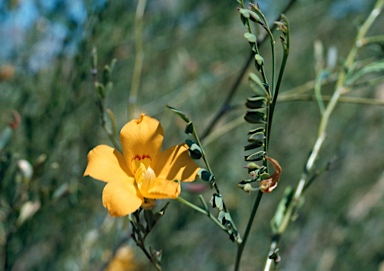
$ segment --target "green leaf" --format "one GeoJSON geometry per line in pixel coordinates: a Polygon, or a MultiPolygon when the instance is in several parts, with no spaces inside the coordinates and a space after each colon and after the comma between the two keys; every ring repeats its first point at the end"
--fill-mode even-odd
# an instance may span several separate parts
{"type": "Polygon", "coordinates": [[[144,218],[146,222],[146,233],[148,233],[152,230],[156,223],[152,210],[148,210],[144,209],[144,218]]]}
{"type": "Polygon", "coordinates": [[[192,122],[190,122],[186,125],[185,132],[186,134],[191,135],[193,134],[194,127],[192,122]]]}
{"type": "Polygon", "coordinates": [[[270,224],[273,233],[282,233],[281,231],[286,228],[286,224],[281,228],[284,216],[285,216],[288,207],[292,199],[293,195],[293,190],[291,187],[287,187],[284,192],[284,196],[280,201],[273,217],[270,224]]]}
{"type": "Polygon", "coordinates": [[[103,84],[98,82],[95,82],[95,89],[97,94],[100,99],[104,100],[106,96],[106,92],[105,88],[103,84]]]}
{"type": "Polygon", "coordinates": [[[175,113],[185,121],[185,122],[190,123],[191,121],[187,118],[183,112],[175,108],[168,105],[166,107],[171,110],[171,111],[175,113]]]}
{"type": "Polygon", "coordinates": [[[260,16],[254,12],[253,11],[249,11],[250,19],[251,21],[256,22],[261,22],[260,16]]]}
{"type": "Polygon", "coordinates": [[[245,156],[245,160],[248,161],[259,161],[264,159],[265,155],[265,151],[258,151],[258,152],[245,156]]]}
{"type": "Polygon", "coordinates": [[[256,36],[251,33],[247,32],[245,34],[244,32],[244,37],[246,38],[248,42],[253,44],[256,43],[257,39],[256,36]]]}
{"type": "Polygon", "coordinates": [[[269,94],[261,80],[256,74],[252,73],[250,73],[249,76],[249,81],[251,89],[257,94],[268,98],[269,96],[269,94]]]}
{"type": "Polygon", "coordinates": [[[249,14],[250,11],[246,9],[241,8],[240,10],[239,8],[239,11],[242,17],[247,18],[247,20],[250,16],[250,12],[249,14]]]}
{"type": "Polygon", "coordinates": [[[248,141],[250,142],[254,141],[263,140],[265,139],[265,135],[264,131],[260,131],[262,132],[257,132],[250,135],[252,136],[249,136],[248,141]]]}
{"type": "Polygon", "coordinates": [[[250,108],[251,109],[263,108],[266,104],[266,98],[261,96],[252,96],[247,98],[246,107],[250,108]]]}
{"type": "Polygon", "coordinates": [[[253,149],[259,148],[259,147],[263,146],[264,142],[263,144],[263,141],[262,141],[257,140],[253,142],[252,143],[245,146],[244,149],[246,151],[253,149]]]}
{"type": "Polygon", "coordinates": [[[169,202],[167,202],[163,208],[162,207],[160,211],[155,213],[154,216],[155,221],[158,222],[160,219],[161,218],[164,216],[165,212],[169,205],[169,202]]]}
{"type": "Polygon", "coordinates": [[[259,111],[253,110],[248,110],[244,118],[247,122],[257,124],[262,124],[266,122],[266,118],[265,114],[259,111]]]}
{"type": "Polygon", "coordinates": [[[107,64],[104,68],[103,73],[102,80],[103,78],[103,84],[106,85],[109,81],[110,83],[111,69],[107,64]]]}
{"type": "Polygon", "coordinates": [[[264,60],[262,56],[258,54],[255,54],[255,60],[258,65],[261,66],[264,64],[264,60]]]}
{"type": "Polygon", "coordinates": [[[247,131],[249,132],[247,133],[252,135],[253,134],[262,132],[263,133],[265,132],[264,127],[258,127],[254,129],[247,131]]]}
{"type": "Polygon", "coordinates": [[[153,212],[152,210],[144,210],[144,218],[146,222],[146,233],[149,233],[155,226],[158,222],[163,216],[169,204],[169,202],[168,201],[162,209],[158,212],[154,213],[153,212]]]}

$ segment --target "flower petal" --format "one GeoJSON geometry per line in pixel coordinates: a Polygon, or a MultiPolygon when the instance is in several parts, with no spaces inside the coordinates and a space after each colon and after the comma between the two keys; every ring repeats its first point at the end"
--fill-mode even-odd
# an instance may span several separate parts
{"type": "Polygon", "coordinates": [[[131,172],[136,172],[135,163],[132,163],[135,158],[142,159],[148,158],[154,161],[159,152],[160,152],[163,140],[163,129],[160,124],[157,120],[143,114],[142,113],[138,120],[133,120],[127,123],[122,129],[120,133],[120,140],[122,144],[124,157],[131,172]]]}
{"type": "Polygon", "coordinates": [[[157,178],[155,179],[148,180],[144,183],[147,184],[141,188],[140,191],[145,198],[159,199],[172,198],[177,198],[181,192],[180,183],[179,181],[171,181],[163,179],[157,178]]]}
{"type": "Polygon", "coordinates": [[[199,168],[195,163],[189,156],[188,149],[186,144],[182,144],[170,148],[160,153],[154,166],[154,170],[156,175],[159,179],[163,179],[171,181],[176,180],[184,182],[189,182],[194,181],[198,172],[199,168]]]}
{"type": "Polygon", "coordinates": [[[88,154],[88,164],[84,173],[84,176],[91,176],[91,177],[101,181],[108,182],[118,180],[124,180],[129,177],[133,177],[129,170],[127,166],[123,155],[118,151],[113,148],[106,145],[100,145],[92,149],[88,154]]]}
{"type": "Polygon", "coordinates": [[[134,179],[130,178],[128,182],[119,180],[117,181],[110,182],[104,187],[102,199],[104,207],[107,208],[111,216],[114,217],[116,216],[121,217],[129,214],[134,212],[140,207],[143,202],[143,198],[137,190],[134,185],[134,179]]]}

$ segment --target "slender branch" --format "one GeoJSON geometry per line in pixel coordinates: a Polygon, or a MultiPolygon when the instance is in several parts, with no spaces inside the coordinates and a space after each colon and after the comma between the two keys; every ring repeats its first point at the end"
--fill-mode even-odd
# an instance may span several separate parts
{"type": "Polygon", "coordinates": [[[272,265],[273,261],[269,256],[273,254],[277,248],[280,235],[277,234],[273,236],[272,241],[270,245],[269,251],[268,254],[268,260],[267,260],[263,270],[265,271],[269,271],[272,265]]]}
{"type": "MultiPolygon", "coordinates": [[[[193,127],[192,133],[198,145],[200,146],[202,154],[202,157],[207,167],[207,169],[214,177],[214,175],[208,160],[206,156],[206,154],[202,145],[198,134],[194,126],[193,127]]],[[[217,194],[221,195],[220,191],[216,182],[216,181],[212,184],[217,193],[217,194]]],[[[231,216],[229,211],[228,210],[224,201],[223,199],[223,210],[231,217],[231,216]]],[[[232,222],[233,229],[237,231],[237,228],[232,219],[233,218],[231,218],[232,222]]]]}
{"type": "Polygon", "coordinates": [[[150,251],[146,248],[145,243],[145,238],[147,234],[146,233],[144,237],[142,233],[139,229],[138,230],[135,224],[140,224],[139,219],[139,214],[137,214],[133,213],[133,217],[129,216],[128,218],[132,226],[132,232],[131,236],[132,238],[140,249],[141,249],[148,259],[156,269],[157,271],[161,271],[162,269],[159,263],[155,258],[150,247],[150,251]]]}
{"type": "Polygon", "coordinates": [[[375,35],[377,36],[366,37],[362,39],[361,40],[361,46],[363,46],[373,43],[379,43],[383,44],[384,42],[384,35],[375,35]]]}
{"type": "MultiPolygon", "coordinates": [[[[274,89],[274,92],[272,97],[272,101],[270,107],[270,114],[268,120],[267,144],[269,144],[269,142],[271,131],[272,122],[274,114],[274,111],[277,100],[279,93],[279,91],[283,76],[285,68],[289,54],[290,46],[290,30],[288,20],[282,13],[281,17],[284,21],[285,22],[286,32],[284,36],[285,36],[287,40],[285,42],[283,37],[281,41],[283,48],[283,55],[282,62],[280,68],[276,85],[276,89],[274,89]]],[[[274,67],[274,62],[273,65],[274,67]]]]}
{"type": "MultiPolygon", "coordinates": [[[[315,84],[315,80],[311,80],[303,84],[293,88],[285,91],[278,96],[278,100],[280,101],[285,99],[286,96],[289,96],[288,97],[300,94],[303,94],[310,91],[314,89],[315,84]]],[[[322,79],[322,86],[333,83],[337,81],[337,75],[338,74],[334,73],[327,77],[322,79]]]]}
{"type": "MultiPolygon", "coordinates": [[[[353,65],[359,47],[359,43],[365,35],[372,24],[381,11],[384,4],[384,0],[378,0],[376,3],[374,8],[371,12],[367,19],[358,31],[355,43],[348,55],[344,65],[344,68],[340,70],[334,92],[329,101],[321,118],[318,135],[313,148],[308,159],[303,173],[295,191],[292,199],[284,215],[283,220],[276,234],[282,234],[285,230],[289,223],[293,214],[295,213],[306,185],[306,183],[309,178],[309,174],[312,170],[326,137],[326,130],[328,123],[330,117],[337,104],[344,89],[348,73],[353,69],[353,65]]],[[[264,267],[264,271],[270,271],[273,260],[268,257],[264,267]]],[[[273,246],[277,247],[277,241],[274,245],[272,241],[273,246]]]]}
{"type": "Polygon", "coordinates": [[[321,115],[323,114],[325,110],[325,106],[323,100],[321,92],[321,87],[322,81],[321,76],[322,78],[322,71],[317,74],[315,81],[314,91],[316,100],[318,104],[318,105],[321,115]]]}
{"type": "Polygon", "coordinates": [[[137,6],[135,17],[135,46],[136,54],[132,79],[131,84],[131,88],[128,103],[128,119],[132,119],[135,112],[135,107],[137,100],[138,92],[140,87],[140,83],[143,63],[144,56],[143,47],[143,40],[142,36],[143,28],[143,17],[145,9],[146,4],[146,0],[139,0],[137,6]]]}
{"type": "MultiPolygon", "coordinates": [[[[340,97],[339,100],[340,103],[360,104],[365,105],[374,105],[383,106],[384,104],[384,100],[367,98],[357,97],[340,97]]],[[[287,95],[278,99],[279,102],[298,101],[313,101],[317,99],[314,95],[296,95],[292,94],[294,95],[287,95]]],[[[322,96],[322,100],[325,101],[329,101],[331,100],[331,96],[322,96]]]]}
{"type": "MultiPolygon", "coordinates": [[[[230,104],[232,100],[232,99],[236,92],[250,64],[254,58],[254,54],[251,50],[251,52],[249,56],[243,66],[238,75],[227,96],[218,112],[216,114],[208,125],[204,132],[202,134],[201,139],[203,139],[208,136],[215,127],[221,118],[231,109],[231,105],[230,104]]],[[[260,40],[259,41],[260,45],[264,40],[266,38],[264,38],[260,40]]]]}
{"type": "MultiPolygon", "coordinates": [[[[224,231],[227,232],[227,230],[225,226],[214,216],[213,215],[208,209],[204,209],[201,208],[188,201],[181,197],[178,197],[177,200],[183,204],[203,214],[208,216],[209,218],[210,219],[224,231]]],[[[206,204],[205,207],[206,208],[206,204]]]]}
{"type": "Polygon", "coordinates": [[[247,225],[243,238],[243,242],[238,245],[235,263],[235,266],[234,271],[238,271],[240,267],[240,264],[242,256],[243,251],[247,240],[251,229],[252,227],[253,221],[256,215],[257,210],[261,200],[263,193],[264,192],[259,191],[255,200],[250,217],[248,221],[247,225]]]}
{"type": "Polygon", "coordinates": [[[231,121],[226,123],[211,133],[205,138],[203,142],[204,142],[205,146],[209,145],[210,143],[215,142],[216,139],[226,134],[233,129],[245,123],[243,115],[240,116],[231,121]]]}

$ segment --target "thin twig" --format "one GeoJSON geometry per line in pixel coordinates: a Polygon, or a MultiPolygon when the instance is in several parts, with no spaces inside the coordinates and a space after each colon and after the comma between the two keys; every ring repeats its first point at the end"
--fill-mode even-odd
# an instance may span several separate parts
{"type": "Polygon", "coordinates": [[[137,101],[138,92],[140,87],[140,83],[143,63],[144,56],[143,47],[143,40],[142,36],[143,28],[143,17],[145,9],[146,4],[146,0],[139,0],[137,6],[135,18],[135,48],[136,54],[132,79],[131,84],[131,88],[128,103],[128,120],[134,117],[135,110],[135,106],[137,101]]]}
{"type": "MultiPolygon", "coordinates": [[[[210,219],[224,231],[227,232],[227,230],[225,226],[211,213],[207,209],[203,209],[197,206],[181,197],[178,197],[177,200],[187,206],[199,212],[208,216],[209,218],[210,219]]],[[[205,206],[204,206],[205,208],[207,207],[205,206]]]]}
{"type": "MultiPolygon", "coordinates": [[[[339,100],[340,103],[360,104],[363,105],[374,105],[383,106],[384,104],[384,100],[368,98],[356,97],[340,97],[339,100]]],[[[316,97],[313,95],[296,95],[292,94],[294,95],[287,95],[278,99],[279,102],[298,101],[315,101],[316,97]]],[[[327,95],[326,96],[322,96],[322,100],[327,102],[331,100],[331,96],[327,95]]]]}
{"type": "Polygon", "coordinates": [[[236,255],[235,266],[234,270],[237,271],[239,270],[243,251],[247,240],[251,229],[252,227],[253,221],[256,215],[257,210],[263,195],[263,192],[259,191],[255,200],[249,220],[247,224],[247,227],[244,234],[243,238],[243,242],[238,245],[237,253],[236,255]]]}

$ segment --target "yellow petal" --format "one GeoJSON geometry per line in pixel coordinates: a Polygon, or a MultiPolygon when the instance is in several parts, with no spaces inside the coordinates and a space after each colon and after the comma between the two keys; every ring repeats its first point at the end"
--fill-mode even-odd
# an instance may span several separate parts
{"type": "Polygon", "coordinates": [[[191,158],[190,158],[186,144],[182,144],[170,148],[160,153],[156,160],[154,164],[154,169],[155,173],[158,178],[167,180],[171,181],[176,180],[184,182],[189,182],[194,181],[198,172],[199,168],[191,158]]]}
{"type": "Polygon", "coordinates": [[[163,129],[160,124],[157,120],[142,114],[138,120],[133,120],[127,123],[122,129],[120,133],[120,140],[122,144],[123,149],[123,153],[131,172],[135,172],[137,166],[141,163],[135,163],[135,159],[141,161],[139,160],[147,159],[154,161],[158,153],[160,152],[163,140],[163,129]]]}
{"type": "Polygon", "coordinates": [[[180,183],[177,181],[173,181],[162,179],[157,178],[152,168],[150,167],[146,168],[142,163],[135,173],[135,180],[138,188],[142,196],[149,199],[177,198],[180,193],[180,183]]]}
{"type": "Polygon", "coordinates": [[[137,190],[133,184],[134,179],[130,177],[129,181],[121,181],[121,180],[110,182],[104,187],[102,199],[104,207],[108,209],[109,212],[112,217],[118,216],[119,217],[127,215],[134,212],[140,207],[143,202],[143,198],[137,190]]]}
{"type": "Polygon", "coordinates": [[[129,177],[133,177],[128,168],[125,160],[123,155],[118,151],[106,145],[99,145],[90,151],[88,155],[88,164],[84,173],[84,176],[91,176],[91,177],[101,181],[108,182],[118,180],[124,180],[129,177]]]}
{"type": "Polygon", "coordinates": [[[171,181],[158,178],[146,182],[147,185],[142,187],[140,191],[145,198],[155,199],[176,198],[178,197],[181,191],[180,184],[180,182],[176,181],[171,181]]]}

